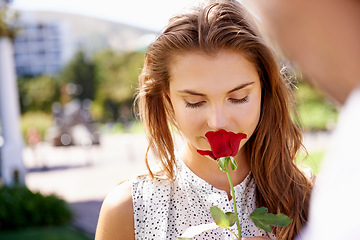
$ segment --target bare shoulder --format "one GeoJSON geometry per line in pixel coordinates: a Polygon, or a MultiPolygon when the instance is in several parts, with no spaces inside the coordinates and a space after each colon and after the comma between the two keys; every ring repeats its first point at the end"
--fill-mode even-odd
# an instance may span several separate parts
{"type": "Polygon", "coordinates": [[[103,203],[101,209],[96,232],[95,240],[113,240],[118,239],[131,240],[135,239],[134,232],[133,206],[131,190],[131,182],[125,182],[115,187],[109,194],[108,194],[103,203]]]}

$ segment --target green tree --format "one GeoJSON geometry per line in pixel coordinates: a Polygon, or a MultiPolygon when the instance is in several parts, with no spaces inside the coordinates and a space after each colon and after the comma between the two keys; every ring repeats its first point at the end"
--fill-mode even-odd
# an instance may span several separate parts
{"type": "Polygon", "coordinates": [[[335,103],[326,98],[322,92],[305,81],[301,79],[297,85],[297,89],[295,90],[295,94],[297,101],[297,112],[300,118],[299,122],[302,128],[306,131],[318,131],[331,130],[335,125],[337,121],[338,115],[338,109],[335,103]]]}
{"type": "Polygon", "coordinates": [[[111,121],[118,120],[126,122],[133,119],[132,111],[131,111],[135,93],[138,85],[138,75],[140,74],[144,61],[144,52],[117,53],[107,49],[106,51],[100,52],[95,56],[95,61],[97,68],[97,77],[99,80],[99,88],[96,95],[95,105],[97,106],[97,114],[94,115],[102,116],[103,120],[111,121]]]}
{"type": "Polygon", "coordinates": [[[77,91],[73,93],[75,94],[74,98],[79,98],[80,100],[89,99],[93,100],[94,99],[97,87],[97,82],[95,72],[95,65],[91,59],[87,57],[83,51],[78,51],[75,56],[64,69],[61,74],[60,78],[63,83],[74,83],[77,87],[77,91]]]}
{"type": "Polygon", "coordinates": [[[22,112],[35,111],[41,111],[50,113],[52,106],[53,102],[58,101],[60,93],[59,92],[59,84],[57,80],[53,77],[42,75],[44,76],[40,76],[31,78],[22,78],[18,80],[18,83],[20,95],[20,101],[22,112]]]}
{"type": "Polygon", "coordinates": [[[9,10],[9,6],[12,1],[13,0],[0,0],[0,37],[9,37],[12,39],[14,38],[18,30],[14,25],[14,23],[18,17],[18,12],[9,10]]]}

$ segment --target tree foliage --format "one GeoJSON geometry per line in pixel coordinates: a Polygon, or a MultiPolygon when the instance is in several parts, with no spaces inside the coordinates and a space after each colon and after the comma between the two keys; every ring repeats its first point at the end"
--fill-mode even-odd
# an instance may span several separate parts
{"type": "Polygon", "coordinates": [[[97,87],[97,81],[95,73],[95,65],[91,59],[87,57],[83,51],[80,51],[75,54],[74,58],[70,61],[68,65],[66,65],[60,76],[61,82],[66,83],[74,83],[78,91],[74,92],[75,98],[79,98],[80,100],[89,99],[94,100],[97,87]]]}
{"type": "Polygon", "coordinates": [[[140,74],[144,61],[144,53],[140,52],[134,52],[122,54],[117,53],[107,49],[106,51],[100,52],[94,57],[97,68],[97,77],[99,80],[99,87],[96,96],[95,105],[98,106],[96,114],[100,116],[105,120],[118,120],[126,122],[132,118],[131,111],[135,94],[138,84],[138,75],[140,74]]]}
{"type": "Polygon", "coordinates": [[[50,113],[52,103],[56,101],[60,101],[64,103],[76,98],[81,100],[88,99],[93,100],[92,115],[96,120],[109,121],[121,121],[125,123],[133,120],[132,108],[135,94],[138,86],[138,77],[144,62],[144,52],[117,53],[111,50],[107,50],[98,53],[93,57],[86,56],[84,52],[80,51],[76,53],[74,57],[64,68],[60,75],[52,77],[46,76],[40,76],[29,78],[21,78],[18,80],[21,104],[23,112],[43,110],[50,113]],[[69,90],[70,89],[71,98],[68,98],[69,90]],[[71,87],[75,86],[75,90],[71,87]]]}
{"type": "Polygon", "coordinates": [[[295,91],[297,102],[297,112],[300,117],[298,122],[303,130],[308,131],[317,131],[332,130],[335,125],[337,121],[338,115],[338,108],[335,103],[330,101],[324,95],[319,89],[315,88],[305,81],[303,80],[297,84],[297,88],[295,91]]]}
{"type": "Polygon", "coordinates": [[[18,30],[18,28],[14,26],[14,24],[18,17],[18,13],[9,9],[9,4],[13,1],[9,0],[0,0],[0,37],[9,37],[12,39],[14,38],[18,30]]]}
{"type": "Polygon", "coordinates": [[[59,85],[57,80],[53,77],[42,75],[44,76],[40,76],[31,78],[22,78],[18,80],[18,83],[20,95],[20,101],[22,112],[33,111],[38,111],[51,112],[52,103],[59,100],[59,85]]]}
{"type": "Polygon", "coordinates": [[[124,54],[118,54],[112,51],[104,51],[95,56],[95,59],[98,69],[97,73],[100,80],[99,91],[97,97],[101,100],[109,99],[115,103],[121,103],[128,100],[132,98],[136,90],[138,83],[138,76],[143,63],[144,54],[135,52],[124,54]]]}

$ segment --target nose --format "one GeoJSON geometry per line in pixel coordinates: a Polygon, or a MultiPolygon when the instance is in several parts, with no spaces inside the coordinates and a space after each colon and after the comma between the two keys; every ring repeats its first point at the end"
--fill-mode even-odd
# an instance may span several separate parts
{"type": "Polygon", "coordinates": [[[216,130],[225,129],[229,122],[228,116],[223,106],[214,106],[211,111],[209,111],[208,121],[208,125],[210,128],[211,129],[216,130]]]}

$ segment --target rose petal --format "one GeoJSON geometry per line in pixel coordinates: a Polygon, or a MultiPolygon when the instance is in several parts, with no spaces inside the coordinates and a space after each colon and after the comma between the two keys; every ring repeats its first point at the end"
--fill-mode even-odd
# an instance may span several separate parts
{"type": "Polygon", "coordinates": [[[205,156],[207,155],[214,159],[214,160],[218,159],[216,158],[215,157],[212,152],[212,151],[197,150],[198,153],[205,156]]]}
{"type": "Polygon", "coordinates": [[[239,147],[241,140],[247,137],[247,135],[243,133],[237,133],[239,134],[234,134],[231,138],[230,142],[230,146],[232,151],[232,155],[231,155],[232,157],[236,156],[237,153],[239,149],[239,147]]]}
{"type": "Polygon", "coordinates": [[[242,139],[246,138],[246,134],[242,133],[234,134],[236,133],[230,132],[225,131],[227,130],[222,129],[215,132],[214,131],[210,131],[205,134],[205,136],[208,140],[212,151],[208,151],[198,150],[199,153],[203,155],[208,155],[214,159],[218,159],[218,158],[231,156],[233,157],[237,154],[240,143],[242,139]]]}

